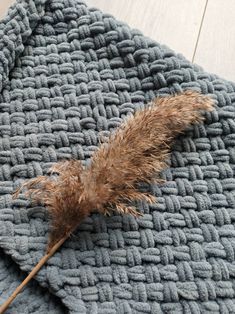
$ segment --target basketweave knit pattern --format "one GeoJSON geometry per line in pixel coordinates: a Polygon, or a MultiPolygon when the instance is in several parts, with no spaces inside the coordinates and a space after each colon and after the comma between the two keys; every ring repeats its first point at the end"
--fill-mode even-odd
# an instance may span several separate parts
{"type": "Polygon", "coordinates": [[[158,44],[99,10],[90,9],[80,0],[21,0],[14,5],[0,25],[0,233],[0,246],[9,257],[2,261],[0,275],[3,280],[0,286],[6,299],[9,281],[15,276],[15,283],[20,279],[19,274],[8,267],[10,257],[22,271],[29,272],[44,253],[47,240],[48,220],[44,207],[32,207],[22,194],[18,200],[12,200],[11,193],[23,180],[47,173],[48,168],[56,161],[72,157],[86,162],[97,148],[99,136],[105,136],[115,129],[127,115],[142,107],[158,95],[166,95],[187,89],[193,89],[213,97],[218,107],[211,113],[207,113],[205,123],[191,128],[177,140],[172,153],[170,167],[163,174],[167,182],[162,186],[142,186],[157,196],[158,202],[150,206],[144,203],[136,204],[145,215],[138,219],[128,216],[115,215],[111,217],[94,215],[85,221],[76,233],[36,276],[37,282],[60,299],[66,308],[58,309],[50,295],[45,296],[45,291],[36,293],[38,289],[30,285],[21,297],[26,307],[15,303],[7,313],[61,313],[118,314],[143,313],[235,313],[235,98],[235,84],[206,73],[199,67],[192,64],[166,47],[158,44]],[[33,298],[37,304],[43,303],[42,308],[30,306],[33,298]]]}
{"type": "MultiPolygon", "coordinates": [[[[40,287],[38,283],[34,280],[35,281],[30,282],[29,287],[21,294],[17,297],[7,312],[10,313],[20,313],[29,314],[33,313],[42,314],[62,314],[66,313],[66,310],[59,298],[52,296],[47,290],[40,287]]],[[[4,254],[1,249],[0,254],[1,258],[0,259],[0,305],[6,298],[6,296],[13,292],[16,287],[24,280],[25,276],[20,270],[18,266],[13,262],[11,258],[4,254]]]]}

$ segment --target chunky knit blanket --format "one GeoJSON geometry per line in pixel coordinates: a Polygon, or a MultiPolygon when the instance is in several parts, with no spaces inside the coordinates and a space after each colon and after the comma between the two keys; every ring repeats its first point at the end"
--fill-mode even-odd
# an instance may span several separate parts
{"type": "Polygon", "coordinates": [[[216,101],[216,109],[211,113],[207,113],[205,123],[188,129],[175,143],[171,156],[170,167],[162,174],[167,182],[161,186],[155,185],[142,187],[156,195],[158,201],[155,205],[137,204],[145,216],[138,219],[128,216],[115,215],[111,217],[96,215],[89,217],[39,273],[34,280],[14,302],[6,313],[10,314],[39,313],[119,314],[142,313],[235,313],[235,84],[207,73],[164,46],[160,45],[112,17],[95,9],[88,9],[81,0],[18,0],[0,24],[0,304],[4,301],[42,256],[45,252],[48,230],[48,218],[45,209],[39,206],[35,207],[22,195],[16,200],[12,199],[12,192],[26,179],[47,173],[48,168],[56,161],[69,158],[88,160],[97,147],[100,135],[107,135],[117,127],[124,118],[159,95],[166,95],[188,89],[192,89],[211,96],[216,101]]]}

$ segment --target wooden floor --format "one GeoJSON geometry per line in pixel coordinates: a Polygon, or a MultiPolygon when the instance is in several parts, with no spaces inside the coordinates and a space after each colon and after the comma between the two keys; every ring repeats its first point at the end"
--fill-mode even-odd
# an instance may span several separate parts
{"type": "MultiPolygon", "coordinates": [[[[118,19],[128,23],[132,27],[140,29],[143,33],[159,42],[167,45],[174,50],[183,54],[190,60],[204,67],[205,70],[217,74],[226,79],[235,81],[235,59],[234,55],[235,51],[235,0],[86,0],[87,5],[99,8],[104,12],[113,14],[118,19]]],[[[0,18],[4,15],[8,7],[15,0],[0,0],[0,18]]]]}

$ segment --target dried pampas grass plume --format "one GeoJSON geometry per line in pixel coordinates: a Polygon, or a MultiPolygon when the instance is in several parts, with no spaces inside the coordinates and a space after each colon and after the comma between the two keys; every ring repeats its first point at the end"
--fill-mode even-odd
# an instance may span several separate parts
{"type": "Polygon", "coordinates": [[[213,107],[212,99],[193,91],[187,91],[174,96],[158,98],[147,108],[139,111],[133,116],[128,118],[110,137],[108,142],[103,144],[94,154],[89,165],[84,167],[79,160],[73,160],[57,163],[52,167],[50,176],[43,176],[30,180],[23,185],[27,195],[37,202],[43,202],[48,209],[52,222],[46,258],[42,261],[40,267],[32,274],[31,278],[85,218],[93,212],[97,211],[103,214],[109,214],[113,211],[123,214],[130,214],[136,216],[141,214],[129,203],[135,200],[145,200],[153,203],[154,197],[145,193],[141,193],[137,187],[138,182],[151,182],[154,176],[155,181],[160,182],[159,174],[166,166],[165,162],[170,150],[173,139],[185,130],[189,125],[201,122],[203,118],[202,111],[211,111],[213,107]]]}

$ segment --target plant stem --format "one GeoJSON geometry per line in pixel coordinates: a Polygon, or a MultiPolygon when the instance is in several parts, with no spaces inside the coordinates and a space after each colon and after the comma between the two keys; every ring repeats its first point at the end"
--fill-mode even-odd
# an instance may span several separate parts
{"type": "Polygon", "coordinates": [[[0,307],[0,314],[3,314],[12,302],[21,291],[29,282],[38,272],[42,267],[54,254],[66,240],[69,236],[71,234],[67,234],[57,242],[49,251],[46,255],[44,255],[38,263],[32,270],[24,280],[15,290],[11,295],[0,307]]]}

